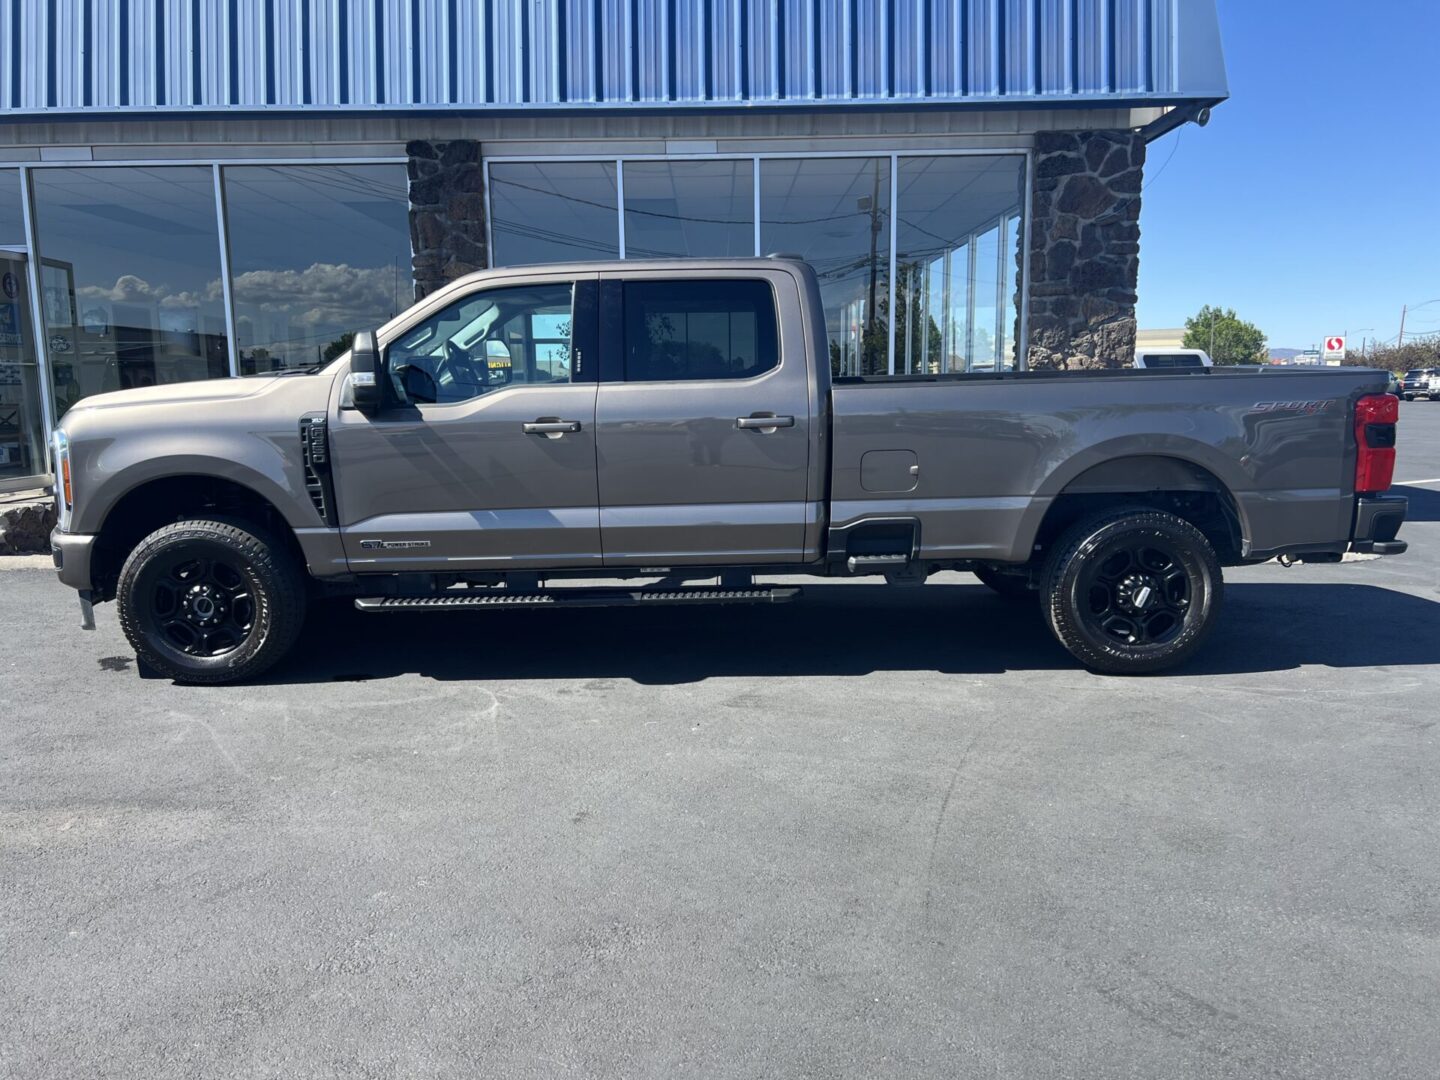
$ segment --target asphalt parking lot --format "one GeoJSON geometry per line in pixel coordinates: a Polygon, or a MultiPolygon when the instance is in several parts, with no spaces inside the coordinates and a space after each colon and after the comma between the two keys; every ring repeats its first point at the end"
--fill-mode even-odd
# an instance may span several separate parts
{"type": "Polygon", "coordinates": [[[964,574],[904,592],[858,584],[810,585],[803,603],[779,608],[384,617],[331,608],[311,620],[297,655],[256,686],[204,689],[139,678],[110,606],[93,635],[78,631],[75,598],[42,569],[0,570],[0,1077],[1110,1077],[1435,1077],[1440,1046],[1440,402],[1402,404],[1400,480],[1414,480],[1406,557],[1286,570],[1276,564],[1233,571],[1223,626],[1205,654],[1175,675],[1127,681],[1079,671],[1030,610],[995,597],[964,574]]]}

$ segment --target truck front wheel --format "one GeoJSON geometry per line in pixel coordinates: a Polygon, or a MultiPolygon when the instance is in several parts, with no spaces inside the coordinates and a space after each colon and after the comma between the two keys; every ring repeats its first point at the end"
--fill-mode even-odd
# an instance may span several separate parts
{"type": "Polygon", "coordinates": [[[304,619],[306,600],[304,578],[288,550],[257,528],[215,520],[187,520],[163,527],[143,539],[126,559],[118,581],[117,602],[122,629],[140,660],[165,676],[187,683],[218,684],[255,676],[275,663],[294,643],[304,619]]]}
{"type": "Polygon", "coordinates": [[[1135,508],[1100,513],[1075,523],[1055,544],[1042,576],[1041,597],[1047,621],[1060,643],[1092,671],[1120,674],[1147,674],[1170,668],[1189,658],[1203,643],[1218,615],[1223,595],[1223,576],[1215,551],[1203,533],[1183,519],[1161,511],[1135,508]]]}

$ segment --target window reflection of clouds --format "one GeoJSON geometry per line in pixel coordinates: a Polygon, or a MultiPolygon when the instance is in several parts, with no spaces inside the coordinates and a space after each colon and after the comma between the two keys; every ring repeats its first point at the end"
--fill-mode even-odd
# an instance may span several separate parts
{"type": "Polygon", "coordinates": [[[338,350],[345,334],[378,326],[413,302],[405,169],[400,165],[226,166],[224,173],[237,338],[243,372],[309,365],[325,359],[327,349],[338,350]]]}
{"type": "Polygon", "coordinates": [[[81,397],[103,391],[226,375],[229,369],[212,170],[195,166],[37,168],[31,173],[38,244],[46,263],[41,301],[46,321],[57,416],[81,397]]]}

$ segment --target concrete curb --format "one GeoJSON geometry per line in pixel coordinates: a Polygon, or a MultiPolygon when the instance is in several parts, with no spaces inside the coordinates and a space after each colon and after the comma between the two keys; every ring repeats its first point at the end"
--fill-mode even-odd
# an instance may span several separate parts
{"type": "Polygon", "coordinates": [[[54,566],[50,555],[2,555],[0,559],[0,574],[7,571],[38,570],[54,571],[54,566]]]}

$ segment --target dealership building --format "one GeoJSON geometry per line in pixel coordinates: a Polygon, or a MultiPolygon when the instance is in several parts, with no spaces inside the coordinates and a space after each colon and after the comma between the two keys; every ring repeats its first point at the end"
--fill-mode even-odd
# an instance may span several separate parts
{"type": "Polygon", "coordinates": [[[1141,199],[1148,144],[1190,121],[1203,123],[1228,90],[1213,0],[6,0],[0,27],[0,491],[45,481],[49,431],[77,399],[114,389],[307,366],[342,353],[351,331],[374,328],[447,280],[489,266],[605,258],[801,254],[821,279],[832,368],[837,374],[897,375],[1123,364],[1134,349],[1141,199]]]}

